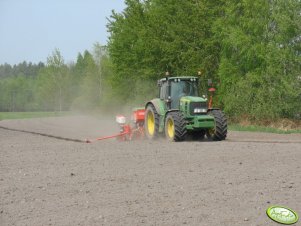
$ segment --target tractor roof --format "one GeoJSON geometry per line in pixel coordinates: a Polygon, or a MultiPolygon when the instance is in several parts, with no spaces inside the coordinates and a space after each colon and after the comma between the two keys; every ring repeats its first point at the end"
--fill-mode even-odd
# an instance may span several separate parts
{"type": "Polygon", "coordinates": [[[183,80],[198,79],[199,79],[198,77],[194,76],[176,76],[172,77],[166,77],[159,80],[161,82],[167,81],[170,80],[178,79],[183,80]]]}

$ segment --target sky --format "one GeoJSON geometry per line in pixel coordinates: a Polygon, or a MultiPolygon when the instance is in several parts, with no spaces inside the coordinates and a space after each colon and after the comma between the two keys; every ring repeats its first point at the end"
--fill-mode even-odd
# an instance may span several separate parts
{"type": "Polygon", "coordinates": [[[106,18],[110,16],[113,8],[117,12],[121,12],[125,6],[123,0],[0,0],[0,64],[8,63],[12,65],[20,63],[24,61],[35,63],[47,61],[47,57],[53,52],[55,48],[59,49],[66,62],[76,61],[78,53],[83,51],[92,49],[94,43],[98,42],[102,45],[107,44],[108,35],[106,26],[107,22],[106,18]]]}

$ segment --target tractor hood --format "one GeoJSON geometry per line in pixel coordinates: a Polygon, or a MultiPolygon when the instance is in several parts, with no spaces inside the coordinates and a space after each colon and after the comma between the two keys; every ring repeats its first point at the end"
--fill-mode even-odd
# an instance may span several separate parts
{"type": "Polygon", "coordinates": [[[189,117],[196,115],[202,114],[206,114],[208,109],[207,102],[207,100],[201,97],[189,96],[185,96],[181,98],[180,99],[180,109],[183,113],[189,117]]]}
{"type": "Polygon", "coordinates": [[[185,97],[181,97],[180,102],[207,102],[207,99],[201,98],[203,97],[188,96],[183,96],[185,97]]]}

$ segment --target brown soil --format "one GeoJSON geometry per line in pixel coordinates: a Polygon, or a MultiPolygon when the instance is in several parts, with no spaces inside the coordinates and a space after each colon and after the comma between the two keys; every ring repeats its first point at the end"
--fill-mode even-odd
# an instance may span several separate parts
{"type": "MultiPolygon", "coordinates": [[[[114,140],[106,140],[89,144],[69,141],[39,135],[0,128],[0,225],[215,225],[278,225],[267,217],[265,212],[268,207],[275,204],[287,206],[301,214],[301,134],[283,135],[262,133],[230,132],[226,141],[220,142],[210,142],[206,140],[199,142],[190,141],[178,143],[171,143],[164,140],[121,142],[114,140]]],[[[112,119],[98,119],[81,116],[70,117],[1,121],[0,126],[11,129],[27,131],[64,138],[81,140],[118,133],[118,128],[112,119]]]]}

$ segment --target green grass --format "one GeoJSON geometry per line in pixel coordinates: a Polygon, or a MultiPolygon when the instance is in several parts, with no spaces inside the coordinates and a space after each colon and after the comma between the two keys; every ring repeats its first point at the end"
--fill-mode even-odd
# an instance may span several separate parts
{"type": "Polygon", "coordinates": [[[72,113],[70,112],[0,112],[0,120],[9,119],[18,119],[33,118],[50,117],[56,117],[69,115],[72,113]]]}
{"type": "Polygon", "coordinates": [[[262,132],[273,133],[284,134],[301,133],[301,129],[295,130],[283,130],[275,128],[260,126],[252,125],[248,126],[244,126],[237,124],[232,124],[228,126],[228,129],[234,131],[240,131],[257,132],[262,132]]]}

